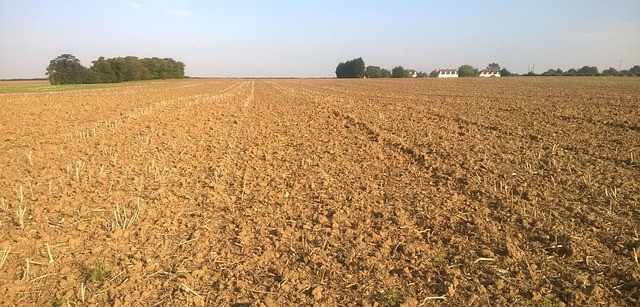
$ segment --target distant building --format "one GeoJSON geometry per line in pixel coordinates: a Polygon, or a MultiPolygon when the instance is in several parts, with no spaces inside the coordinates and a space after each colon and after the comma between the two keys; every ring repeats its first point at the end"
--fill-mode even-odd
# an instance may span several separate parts
{"type": "Polygon", "coordinates": [[[405,72],[407,73],[408,77],[416,78],[417,77],[417,73],[416,70],[410,69],[406,69],[405,72]]]}
{"type": "Polygon", "coordinates": [[[448,69],[438,69],[437,72],[438,73],[437,77],[440,78],[445,78],[458,77],[458,73],[457,69],[450,69],[446,68],[448,69]]]}
{"type": "Polygon", "coordinates": [[[480,77],[500,77],[500,69],[488,68],[480,71],[479,74],[480,77]]]}

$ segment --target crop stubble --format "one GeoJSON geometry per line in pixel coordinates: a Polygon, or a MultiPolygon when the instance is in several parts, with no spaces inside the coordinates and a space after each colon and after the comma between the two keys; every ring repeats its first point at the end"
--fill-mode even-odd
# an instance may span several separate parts
{"type": "Polygon", "coordinates": [[[142,83],[123,87],[63,92],[0,94],[0,149],[0,295],[3,305],[50,305],[53,301],[99,305],[286,305],[367,306],[382,302],[389,291],[401,292],[407,305],[531,306],[546,301],[571,305],[636,305],[640,299],[638,180],[640,139],[639,83],[633,79],[507,78],[500,80],[188,80],[142,83]],[[104,280],[87,279],[87,271],[95,272],[95,262],[104,266],[104,280]]]}

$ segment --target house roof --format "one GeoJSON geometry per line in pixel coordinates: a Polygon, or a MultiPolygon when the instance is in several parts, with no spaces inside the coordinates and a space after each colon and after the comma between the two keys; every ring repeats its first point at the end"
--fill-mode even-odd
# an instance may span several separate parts
{"type": "Polygon", "coordinates": [[[480,71],[481,74],[484,73],[494,74],[499,73],[500,70],[495,68],[486,68],[488,69],[484,69],[480,71]]]}

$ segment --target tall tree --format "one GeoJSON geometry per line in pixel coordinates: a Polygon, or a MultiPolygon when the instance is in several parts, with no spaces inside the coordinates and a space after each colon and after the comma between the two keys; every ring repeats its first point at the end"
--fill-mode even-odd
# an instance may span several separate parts
{"type": "Polygon", "coordinates": [[[343,62],[340,62],[337,66],[335,71],[337,79],[338,78],[348,78],[349,73],[348,72],[347,64],[343,62]]]}
{"type": "Polygon", "coordinates": [[[118,81],[110,63],[101,56],[97,60],[93,61],[90,70],[94,72],[96,76],[96,83],[112,83],[118,81]]]}
{"type": "Polygon", "coordinates": [[[610,69],[606,69],[602,71],[602,75],[607,76],[617,76],[619,74],[618,70],[612,67],[608,68],[610,69]]]}
{"type": "Polygon", "coordinates": [[[107,59],[111,66],[115,76],[116,76],[116,81],[114,82],[122,82],[127,81],[126,78],[127,72],[126,63],[123,57],[118,57],[116,58],[111,58],[107,59]]]}
{"type": "Polygon", "coordinates": [[[339,63],[335,70],[337,78],[363,78],[365,75],[365,64],[362,57],[350,60],[343,63],[339,63]]]}
{"type": "Polygon", "coordinates": [[[365,77],[368,78],[384,78],[382,68],[378,66],[367,66],[366,70],[365,71],[365,77]]]}
{"type": "Polygon", "coordinates": [[[584,76],[595,76],[599,75],[599,71],[598,71],[597,67],[582,66],[584,67],[580,68],[577,72],[577,75],[584,76]]]}
{"type": "Polygon", "coordinates": [[[470,77],[477,76],[479,71],[470,65],[465,64],[465,65],[460,66],[458,69],[458,73],[459,77],[470,77]]]}
{"type": "Polygon", "coordinates": [[[128,56],[124,58],[125,64],[125,80],[127,81],[138,80],[142,80],[142,76],[144,73],[145,68],[136,56],[128,56]]]}
{"type": "Polygon", "coordinates": [[[407,77],[408,74],[402,66],[398,66],[392,69],[391,78],[403,78],[407,77]]]}
{"type": "Polygon", "coordinates": [[[79,60],[74,56],[70,54],[63,54],[50,61],[49,65],[47,68],[47,74],[51,84],[78,84],[83,83],[83,79],[85,76],[86,67],[82,66],[79,60]]]}
{"type": "Polygon", "coordinates": [[[81,83],[87,84],[104,83],[100,74],[91,69],[85,69],[83,73],[82,81],[84,81],[81,83]]]}
{"type": "Polygon", "coordinates": [[[511,72],[506,68],[502,68],[500,71],[500,76],[505,77],[511,76],[511,72]]]}
{"type": "Polygon", "coordinates": [[[367,66],[367,67],[364,74],[366,78],[388,78],[391,76],[391,72],[387,69],[382,68],[378,66],[367,66]]]}
{"type": "Polygon", "coordinates": [[[356,77],[359,78],[363,78],[364,76],[365,64],[362,58],[361,57],[353,60],[352,59],[355,69],[356,77]]]}
{"type": "Polygon", "coordinates": [[[628,70],[631,74],[636,76],[640,76],[640,66],[638,65],[636,65],[634,66],[628,70]]]}
{"type": "Polygon", "coordinates": [[[501,69],[500,65],[494,62],[489,64],[488,64],[487,68],[491,69],[495,69],[499,70],[501,69]]]}

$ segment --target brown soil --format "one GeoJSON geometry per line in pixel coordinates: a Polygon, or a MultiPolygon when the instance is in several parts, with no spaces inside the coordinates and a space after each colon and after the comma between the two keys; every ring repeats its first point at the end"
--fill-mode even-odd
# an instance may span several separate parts
{"type": "Polygon", "coordinates": [[[0,88],[17,87],[38,86],[46,86],[51,84],[48,80],[0,80],[0,88]]]}
{"type": "Polygon", "coordinates": [[[187,80],[145,83],[122,87],[49,93],[0,94],[0,306],[45,306],[190,306],[386,306],[398,300],[409,306],[638,306],[640,300],[640,268],[636,255],[640,253],[640,80],[631,78],[507,78],[486,80],[461,78],[454,80],[187,80]]]}

